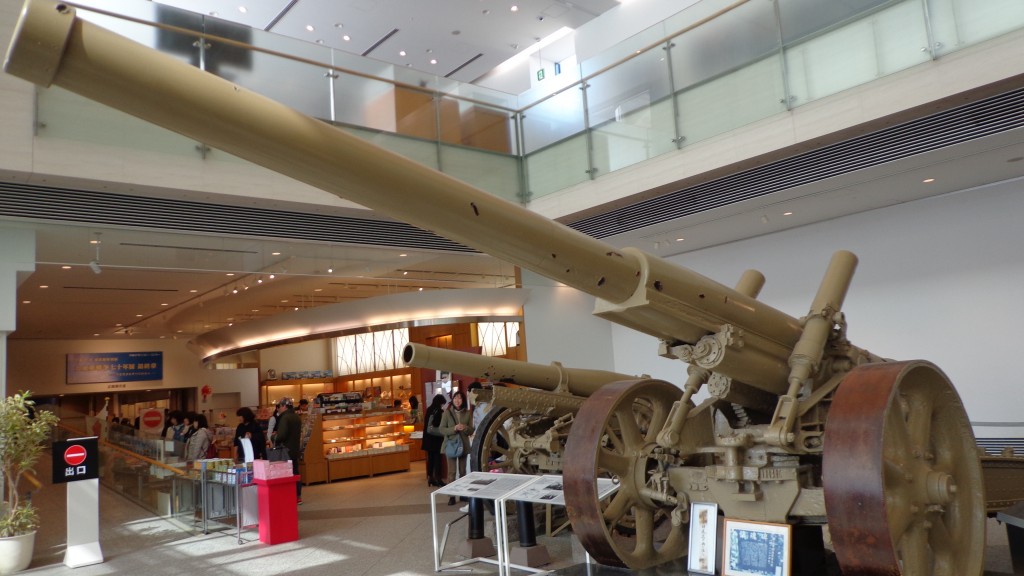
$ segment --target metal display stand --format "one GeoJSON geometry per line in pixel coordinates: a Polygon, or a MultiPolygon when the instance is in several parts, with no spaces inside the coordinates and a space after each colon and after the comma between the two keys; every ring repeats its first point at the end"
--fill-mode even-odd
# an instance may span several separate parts
{"type": "MultiPolygon", "coordinates": [[[[539,504],[565,506],[563,479],[561,475],[545,475],[543,476],[527,476],[533,480],[524,484],[496,499],[495,504],[497,519],[496,526],[507,527],[507,512],[505,503],[509,500],[539,504]]],[[[498,533],[499,565],[499,576],[510,576],[513,568],[538,574],[548,574],[550,570],[541,569],[510,563],[509,538],[503,529],[498,533]]],[[[614,493],[620,486],[612,480],[602,478],[597,480],[598,499],[603,500],[614,493]]]]}
{"type": "Polygon", "coordinates": [[[252,478],[252,470],[243,472],[238,470],[212,471],[206,469],[206,462],[202,462],[200,472],[202,515],[202,528],[204,534],[209,534],[209,520],[234,516],[237,542],[242,545],[243,541],[241,534],[244,529],[258,526],[257,488],[252,478]],[[223,480],[211,478],[211,474],[222,475],[223,480]]]}
{"type": "MultiPolygon", "coordinates": [[[[443,496],[486,499],[497,501],[509,493],[517,490],[523,486],[537,480],[538,476],[483,472],[472,472],[431,493],[430,502],[433,532],[434,564],[435,572],[454,570],[472,563],[479,562],[495,564],[499,567],[499,573],[505,560],[503,546],[497,546],[498,561],[483,557],[476,557],[445,565],[441,563],[449,532],[452,525],[468,515],[463,514],[445,526],[443,535],[439,541],[436,504],[437,506],[437,496],[443,496]]],[[[500,541],[507,540],[503,521],[495,522],[496,538],[500,541]]]]}

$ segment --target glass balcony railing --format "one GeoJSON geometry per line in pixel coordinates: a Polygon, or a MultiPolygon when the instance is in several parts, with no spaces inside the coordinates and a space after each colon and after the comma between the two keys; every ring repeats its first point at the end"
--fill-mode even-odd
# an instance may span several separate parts
{"type": "MultiPolygon", "coordinates": [[[[466,181],[498,196],[522,203],[693,144],[1024,27],[1024,2],[1017,0],[861,0],[839,3],[810,0],[705,0],[562,73],[546,85],[516,96],[411,70],[149,2],[119,3],[118,10],[132,19],[80,10],[83,17],[314,116],[395,152],[466,181]]],[[[39,137],[89,141],[179,155],[201,155],[208,162],[242,161],[53,88],[39,93],[38,114],[39,137]]]]}

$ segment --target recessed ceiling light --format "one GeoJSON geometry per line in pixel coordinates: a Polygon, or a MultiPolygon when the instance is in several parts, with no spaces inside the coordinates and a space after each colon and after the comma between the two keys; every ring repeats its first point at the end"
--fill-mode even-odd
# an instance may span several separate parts
{"type": "Polygon", "coordinates": [[[789,211],[783,213],[784,216],[788,216],[793,215],[793,212],[789,211]]]}
{"type": "Polygon", "coordinates": [[[118,323],[114,325],[117,327],[120,327],[124,325],[122,323],[118,323]]]}
{"type": "Polygon", "coordinates": [[[516,5],[512,5],[510,9],[513,12],[517,12],[519,9],[520,8],[516,5]]]}
{"type": "Polygon", "coordinates": [[[328,268],[327,271],[328,273],[332,273],[334,272],[333,268],[328,268]]]}
{"type": "Polygon", "coordinates": [[[431,65],[437,64],[437,60],[435,59],[431,59],[430,62],[431,65]]]}
{"type": "Polygon", "coordinates": [[[403,271],[403,275],[408,275],[408,271],[403,271]]]}
{"type": "Polygon", "coordinates": [[[935,181],[935,179],[933,178],[928,178],[921,181],[924,183],[931,183],[935,181]]]}
{"type": "Polygon", "coordinates": [[[281,255],[281,252],[277,251],[273,252],[272,251],[272,255],[276,256],[281,255]]]}
{"type": "Polygon", "coordinates": [[[323,290],[322,288],[318,288],[314,289],[314,292],[319,292],[323,290]]]}
{"type": "Polygon", "coordinates": [[[63,265],[65,266],[60,267],[65,270],[68,270],[72,268],[72,266],[67,265],[63,265]]]}
{"type": "Polygon", "coordinates": [[[139,317],[143,317],[143,314],[137,314],[134,316],[139,317]]]}
{"type": "Polygon", "coordinates": [[[275,278],[275,274],[270,274],[269,277],[269,279],[273,279],[275,278]]]}
{"type": "Polygon", "coordinates": [[[199,291],[196,289],[192,289],[188,291],[191,293],[196,293],[199,291]]]}
{"type": "Polygon", "coordinates": [[[257,284],[262,284],[263,282],[263,280],[261,279],[257,279],[257,284]]]}
{"type": "Polygon", "coordinates": [[[167,306],[170,304],[166,303],[162,303],[159,305],[163,306],[167,306]]]}
{"type": "Polygon", "coordinates": [[[230,273],[226,273],[226,276],[233,276],[236,274],[228,272],[230,273]]]}
{"type": "Polygon", "coordinates": [[[348,34],[342,36],[343,40],[346,41],[346,42],[351,40],[351,38],[348,34]]]}
{"type": "Polygon", "coordinates": [[[421,288],[418,288],[418,291],[423,291],[423,287],[419,287],[421,288]]]}
{"type": "Polygon", "coordinates": [[[32,302],[29,300],[24,300],[23,299],[22,304],[29,304],[32,302]]]}
{"type": "Polygon", "coordinates": [[[40,285],[39,288],[44,289],[46,289],[50,287],[47,285],[40,285]]]}
{"type": "Polygon", "coordinates": [[[405,257],[408,255],[405,253],[400,253],[399,256],[401,257],[405,257]]]}
{"type": "Polygon", "coordinates": [[[94,333],[93,336],[95,337],[101,335],[98,333],[94,333]]]}
{"type": "Polygon", "coordinates": [[[315,27],[312,25],[306,25],[305,29],[310,32],[311,32],[315,31],[315,27]]]}
{"type": "Polygon", "coordinates": [[[251,312],[255,312],[253,313],[259,312],[259,309],[251,309],[251,312]]]}
{"type": "Polygon", "coordinates": [[[685,240],[683,237],[680,237],[675,239],[676,242],[681,242],[685,240]]]}
{"type": "Polygon", "coordinates": [[[239,12],[244,14],[247,13],[247,7],[245,6],[238,6],[238,10],[239,12]]]}
{"type": "Polygon", "coordinates": [[[401,57],[405,57],[407,54],[405,50],[401,50],[399,53],[399,54],[401,57]]]}
{"type": "Polygon", "coordinates": [[[284,299],[279,302],[283,303],[287,303],[289,301],[286,299],[284,299]]]}

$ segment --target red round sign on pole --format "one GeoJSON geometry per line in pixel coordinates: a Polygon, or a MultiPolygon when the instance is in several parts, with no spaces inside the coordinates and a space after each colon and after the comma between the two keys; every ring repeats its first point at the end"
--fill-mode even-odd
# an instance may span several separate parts
{"type": "Polygon", "coordinates": [[[87,456],[87,452],[83,446],[75,444],[68,447],[64,453],[64,461],[71,466],[78,466],[85,462],[87,456]]]}

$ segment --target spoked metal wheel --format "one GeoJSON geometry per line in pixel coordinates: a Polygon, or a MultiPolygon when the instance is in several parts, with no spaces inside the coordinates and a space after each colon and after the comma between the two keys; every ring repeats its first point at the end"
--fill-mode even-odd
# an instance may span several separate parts
{"type": "Polygon", "coordinates": [[[687,526],[666,519],[674,506],[658,500],[656,494],[662,489],[654,479],[664,464],[651,457],[657,435],[664,425],[671,407],[682,395],[678,387],[655,379],[617,382],[603,387],[586,401],[575,419],[566,448],[564,480],[566,503],[574,531],[590,554],[602,564],[640,569],[658,565],[683,556],[687,550],[687,526]],[[612,478],[619,482],[619,488],[606,504],[598,500],[596,478],[612,478]],[[624,525],[632,526],[630,530],[619,530],[624,525]]]}
{"type": "Polygon", "coordinates": [[[971,427],[956,390],[940,370],[925,361],[869,364],[852,370],[838,388],[827,418],[823,464],[823,478],[828,524],[835,552],[844,574],[922,576],[977,576],[982,574],[986,515],[981,468],[971,427]]]}
{"type": "Polygon", "coordinates": [[[480,429],[476,431],[470,453],[470,466],[472,471],[488,471],[493,470],[505,473],[536,474],[539,470],[532,466],[511,440],[508,425],[529,416],[523,415],[521,411],[503,407],[493,407],[481,421],[480,429]]]}

